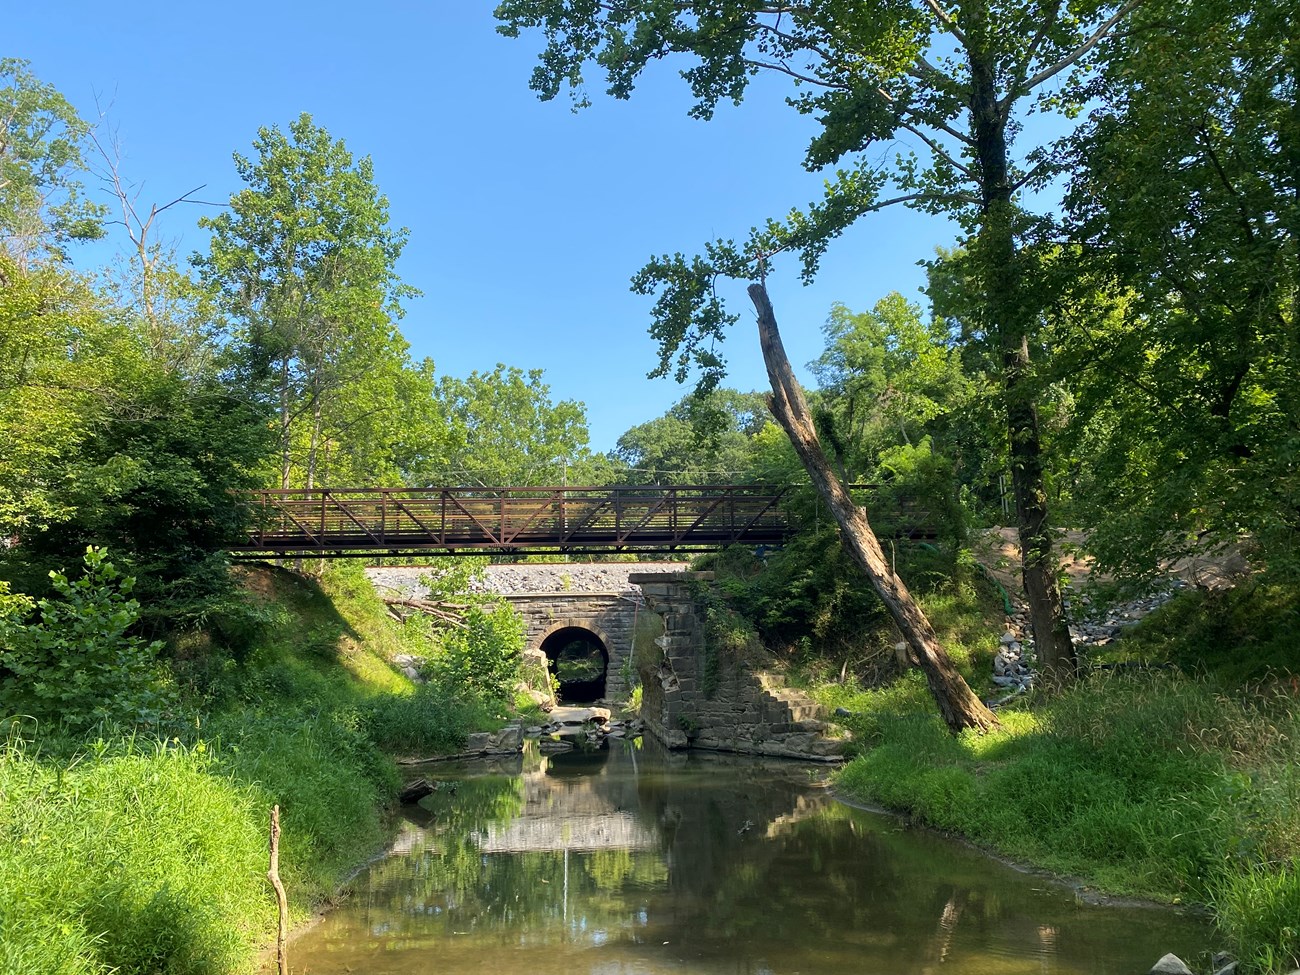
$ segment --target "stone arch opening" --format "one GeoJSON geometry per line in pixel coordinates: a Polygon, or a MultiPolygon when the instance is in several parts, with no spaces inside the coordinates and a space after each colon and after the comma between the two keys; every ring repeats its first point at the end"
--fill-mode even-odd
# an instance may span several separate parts
{"type": "Polygon", "coordinates": [[[548,671],[559,683],[557,696],[561,704],[589,704],[605,697],[609,660],[609,652],[602,638],[587,628],[572,625],[559,628],[545,637],[540,647],[547,659],[548,671]]]}

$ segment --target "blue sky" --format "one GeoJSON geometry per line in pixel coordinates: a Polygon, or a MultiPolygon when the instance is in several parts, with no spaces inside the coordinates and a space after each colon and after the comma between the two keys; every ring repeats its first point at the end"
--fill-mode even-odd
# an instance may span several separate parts
{"type": "MultiPolygon", "coordinates": [[[[493,0],[350,3],[229,2],[214,4],[128,0],[116,5],[55,0],[7,5],[1,55],[28,58],[35,75],[59,88],[88,119],[103,111],[102,129],[121,140],[124,176],[143,184],[140,201],[163,203],[202,183],[204,200],[225,200],[239,185],[230,154],[248,151],[259,125],[286,124],[305,110],[358,155],[370,154],[394,223],[411,231],[398,272],[425,295],[410,302],[401,327],[416,357],[432,356],[440,373],[463,375],[501,363],[544,370],[555,399],[579,399],[587,405],[593,448],[609,449],[626,428],[662,413],[686,391],[670,380],[647,380],[656,352],[647,330],[651,300],[630,293],[628,279],[653,254],[694,251],[714,236],[743,237],[749,226],[819,197],[822,178],[799,165],[813,125],[783,104],[786,87],[777,79],[761,79],[742,107],[722,106],[711,123],[687,118],[690,97],[673,64],[658,64],[627,103],[609,99],[593,76],[593,106],[575,114],[566,99],[542,104],[526,86],[541,38],[506,39],[494,33],[493,0]]],[[[953,241],[954,230],[942,220],[900,209],[866,218],[831,247],[815,285],[802,287],[793,264],[778,265],[767,282],[791,358],[799,366],[820,353],[822,324],[834,301],[862,310],[892,289],[918,300],[923,277],[917,263],[953,241]]],[[[743,316],[727,343],[730,385],[746,390],[767,386],[750,307],[738,287],[732,305],[743,316]]],[[[196,206],[169,210],[163,231],[185,254],[204,247],[196,206]]],[[[73,256],[82,267],[104,259],[98,247],[73,256]]]]}

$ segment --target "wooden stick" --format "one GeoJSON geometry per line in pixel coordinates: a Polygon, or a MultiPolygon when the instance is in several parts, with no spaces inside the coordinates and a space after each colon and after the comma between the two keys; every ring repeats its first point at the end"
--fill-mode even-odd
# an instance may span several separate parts
{"type": "Polygon", "coordinates": [[[281,830],[278,804],[272,807],[271,816],[269,851],[269,868],[267,876],[275,891],[279,916],[276,948],[278,971],[279,975],[289,975],[287,956],[288,909],[286,892],[279,875],[279,842],[281,830]]]}

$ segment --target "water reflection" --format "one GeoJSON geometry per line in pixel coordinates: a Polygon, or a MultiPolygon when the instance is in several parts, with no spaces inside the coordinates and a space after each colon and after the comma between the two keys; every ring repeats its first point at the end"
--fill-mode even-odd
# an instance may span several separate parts
{"type": "Polygon", "coordinates": [[[476,773],[464,768],[434,768],[439,787],[405,827],[391,856],[360,877],[356,897],[295,944],[295,966],[314,973],[530,973],[809,975],[873,972],[978,975],[1029,973],[1128,973],[1144,970],[1167,950],[1192,958],[1209,946],[1209,932],[1199,922],[1158,911],[1127,911],[1078,905],[1072,894],[1011,871],[954,843],[834,802],[814,772],[799,765],[662,753],[653,743],[611,742],[608,750],[544,756],[530,752],[517,768],[476,773]]]}

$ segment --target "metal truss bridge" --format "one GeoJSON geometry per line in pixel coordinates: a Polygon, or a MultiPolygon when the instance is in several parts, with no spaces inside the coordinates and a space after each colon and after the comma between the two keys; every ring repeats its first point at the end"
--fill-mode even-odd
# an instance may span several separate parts
{"type": "Polygon", "coordinates": [[[329,557],[369,557],[438,554],[489,554],[649,552],[685,553],[715,550],[735,543],[756,546],[780,544],[792,533],[782,504],[788,489],[746,485],[714,486],[574,487],[492,487],[271,490],[248,492],[242,496],[253,512],[249,541],[229,549],[238,558],[329,557]]]}

